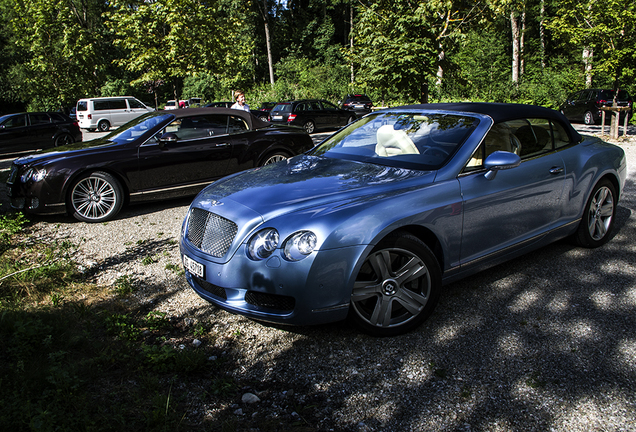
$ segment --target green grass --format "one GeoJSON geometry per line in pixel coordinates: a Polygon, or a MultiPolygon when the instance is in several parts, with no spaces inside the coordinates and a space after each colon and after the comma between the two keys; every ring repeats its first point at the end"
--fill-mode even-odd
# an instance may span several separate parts
{"type": "MultiPolygon", "coordinates": [[[[209,425],[188,420],[188,414],[195,402],[235,401],[241,386],[225,374],[234,367],[225,360],[208,361],[212,355],[220,355],[214,349],[214,339],[202,323],[193,329],[180,325],[162,312],[144,310],[128,299],[134,294],[135,281],[129,276],[121,276],[112,287],[101,287],[84,280],[72,259],[75,246],[69,242],[38,243],[29,236],[29,223],[23,215],[0,216],[0,336],[3,352],[0,358],[0,430],[13,431],[39,430],[86,431],[154,431],[209,430],[209,425]],[[192,346],[193,333],[204,343],[198,348],[192,346]]],[[[231,413],[219,419],[220,424],[233,425],[231,413]]]]}

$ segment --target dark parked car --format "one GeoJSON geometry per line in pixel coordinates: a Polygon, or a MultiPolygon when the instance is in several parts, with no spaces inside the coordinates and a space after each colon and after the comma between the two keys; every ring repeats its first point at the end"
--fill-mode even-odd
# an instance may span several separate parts
{"type": "Polygon", "coordinates": [[[17,159],[13,163],[8,181],[8,192],[12,207],[30,213],[48,214],[68,212],[84,222],[99,222],[114,218],[125,202],[154,200],[195,194],[212,181],[229,174],[249,168],[270,164],[309,150],[313,145],[311,139],[304,131],[281,127],[272,127],[243,111],[219,108],[192,108],[183,110],[152,112],[136,118],[103,138],[79,144],[73,144],[50,151],[45,151],[17,159]]]}
{"type": "Polygon", "coordinates": [[[231,108],[231,107],[234,103],[235,102],[227,101],[221,101],[219,102],[212,102],[205,105],[203,106],[206,107],[214,107],[231,108]]]}
{"type": "Polygon", "coordinates": [[[61,112],[29,112],[4,115],[0,117],[0,155],[16,155],[41,149],[60,146],[82,140],[82,134],[77,122],[61,112]]]}
{"type": "MultiPolygon", "coordinates": [[[[617,106],[633,108],[633,102],[632,98],[626,90],[619,90],[617,95],[614,90],[602,89],[587,89],[575,93],[569,96],[560,108],[561,113],[567,117],[570,121],[582,121],[589,126],[600,122],[602,114],[600,107],[613,105],[615,94],[617,97],[617,106]]],[[[621,111],[620,120],[624,119],[625,113],[621,111]]],[[[605,113],[608,118],[610,113],[605,113]]],[[[632,116],[629,112],[628,116],[632,116]]]]}
{"type": "Polygon", "coordinates": [[[205,188],[193,201],[181,231],[180,248],[188,282],[200,296],[226,310],[264,321],[301,325],[325,323],[350,318],[365,331],[378,335],[394,335],[413,329],[431,315],[444,285],[568,236],[584,247],[599,247],[610,239],[617,203],[627,176],[624,150],[592,136],[581,137],[559,112],[535,106],[509,104],[463,103],[397,107],[369,114],[328,138],[310,152],[276,164],[227,177],[205,188]]]}
{"type": "Polygon", "coordinates": [[[302,126],[309,134],[319,129],[332,128],[339,128],[356,120],[356,116],[353,112],[341,109],[329,102],[322,100],[301,100],[297,101],[283,102],[277,104],[270,112],[269,120],[273,123],[280,123],[292,125],[302,126]]]}
{"type": "Polygon", "coordinates": [[[263,121],[268,121],[269,114],[271,110],[278,103],[274,102],[264,102],[256,109],[251,111],[254,115],[263,121]]]}
{"type": "Polygon", "coordinates": [[[362,116],[367,114],[372,111],[373,103],[367,95],[363,94],[353,94],[346,96],[342,104],[344,109],[354,111],[358,116],[362,116]]]}

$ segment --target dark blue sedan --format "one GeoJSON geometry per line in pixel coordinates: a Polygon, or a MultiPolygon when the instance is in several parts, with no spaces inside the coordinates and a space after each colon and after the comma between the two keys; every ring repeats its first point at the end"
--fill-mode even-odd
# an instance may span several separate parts
{"type": "Polygon", "coordinates": [[[504,104],[466,103],[407,106],[375,112],[340,130],[306,154],[224,178],[205,188],[193,201],[183,225],[180,245],[187,280],[199,295],[227,311],[270,322],[305,325],[332,322],[348,317],[368,333],[384,336],[400,334],[416,327],[431,314],[445,284],[569,236],[582,247],[599,247],[610,239],[617,202],[626,180],[626,160],[622,149],[593,137],[579,135],[559,112],[535,106],[504,104]]]}

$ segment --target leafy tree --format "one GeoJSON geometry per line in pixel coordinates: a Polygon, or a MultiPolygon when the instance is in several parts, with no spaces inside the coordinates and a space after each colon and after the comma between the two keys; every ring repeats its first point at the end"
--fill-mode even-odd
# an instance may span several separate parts
{"type": "Polygon", "coordinates": [[[184,77],[203,72],[220,75],[231,84],[240,85],[249,80],[249,61],[252,50],[252,40],[244,35],[246,30],[242,26],[245,10],[241,3],[227,0],[114,0],[111,5],[111,11],[107,14],[108,22],[115,34],[115,44],[125,50],[126,56],[117,60],[117,64],[138,75],[132,84],[139,84],[163,80],[172,84],[174,98],[178,99],[184,77]]]}
{"type": "Polygon", "coordinates": [[[609,0],[602,2],[597,2],[589,0],[583,2],[571,0],[560,0],[555,14],[547,26],[561,43],[580,51],[589,75],[587,86],[592,86],[592,75],[597,76],[596,80],[599,84],[620,87],[633,82],[636,77],[636,4],[630,0],[609,0]]]}
{"type": "Polygon", "coordinates": [[[107,58],[100,16],[105,4],[98,0],[25,0],[17,2],[9,2],[11,17],[11,32],[10,39],[24,56],[22,61],[13,65],[10,78],[20,98],[30,101],[30,107],[34,109],[53,109],[74,103],[78,98],[92,92],[104,74],[107,58]]]}

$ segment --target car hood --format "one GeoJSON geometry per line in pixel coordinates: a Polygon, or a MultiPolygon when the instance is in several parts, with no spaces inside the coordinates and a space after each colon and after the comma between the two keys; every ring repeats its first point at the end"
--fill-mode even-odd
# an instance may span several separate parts
{"type": "Polygon", "coordinates": [[[103,138],[100,138],[89,141],[77,142],[54,148],[42,150],[19,158],[15,160],[15,164],[27,165],[31,165],[39,163],[48,163],[52,161],[69,157],[88,152],[95,148],[103,148],[119,146],[121,145],[117,143],[103,138]]]}
{"type": "Polygon", "coordinates": [[[366,201],[382,197],[393,196],[403,191],[431,183],[435,178],[436,171],[420,171],[318,156],[301,155],[282,162],[246,171],[220,180],[207,187],[197,196],[194,205],[211,211],[239,223],[242,218],[246,216],[250,219],[257,214],[265,221],[284,214],[320,205],[322,211],[327,207],[344,206],[353,202],[366,201]],[[247,207],[252,211],[241,214],[247,207]]]}

